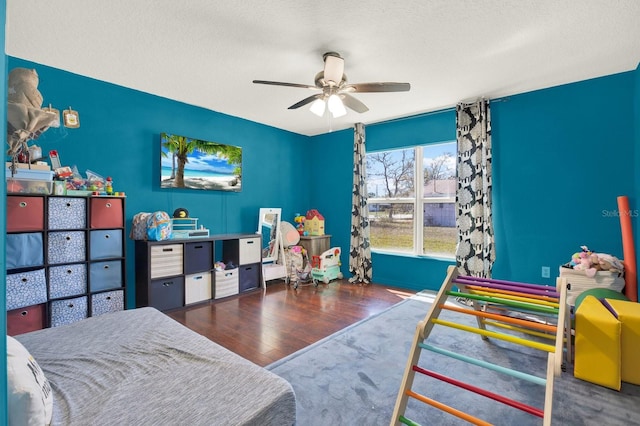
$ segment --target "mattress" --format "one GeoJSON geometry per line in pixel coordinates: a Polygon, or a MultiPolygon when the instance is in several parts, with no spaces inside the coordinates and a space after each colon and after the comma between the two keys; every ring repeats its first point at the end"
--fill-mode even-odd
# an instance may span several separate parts
{"type": "Polygon", "coordinates": [[[291,386],[287,381],[187,328],[152,307],[115,312],[84,320],[65,326],[36,331],[16,336],[35,358],[51,383],[54,396],[53,425],[179,425],[294,425],[296,420],[295,396],[291,386]]]}

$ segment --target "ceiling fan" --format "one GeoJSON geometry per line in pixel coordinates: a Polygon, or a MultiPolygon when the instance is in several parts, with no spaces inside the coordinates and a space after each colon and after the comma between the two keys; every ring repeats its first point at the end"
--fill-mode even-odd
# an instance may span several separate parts
{"type": "Polygon", "coordinates": [[[312,104],[310,110],[315,114],[322,117],[327,107],[334,118],[342,116],[346,114],[345,106],[359,113],[363,113],[369,110],[366,105],[350,94],[354,93],[395,92],[410,91],[410,83],[384,82],[356,83],[348,83],[344,68],[344,59],[337,52],[328,52],[323,54],[324,69],[315,75],[315,86],[303,84],[258,80],[253,80],[253,83],[311,89],[319,92],[292,105],[287,109],[296,109],[308,104],[312,104]]]}

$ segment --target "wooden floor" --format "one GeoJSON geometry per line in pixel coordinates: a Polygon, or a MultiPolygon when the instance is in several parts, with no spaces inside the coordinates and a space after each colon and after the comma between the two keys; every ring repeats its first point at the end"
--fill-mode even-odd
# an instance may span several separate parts
{"type": "Polygon", "coordinates": [[[413,291],[372,284],[368,285],[351,284],[346,280],[338,280],[328,284],[302,285],[295,290],[281,281],[271,281],[265,292],[260,289],[237,296],[168,312],[169,316],[191,329],[261,366],[265,366],[286,356],[358,321],[381,311],[412,295],[413,291]]]}

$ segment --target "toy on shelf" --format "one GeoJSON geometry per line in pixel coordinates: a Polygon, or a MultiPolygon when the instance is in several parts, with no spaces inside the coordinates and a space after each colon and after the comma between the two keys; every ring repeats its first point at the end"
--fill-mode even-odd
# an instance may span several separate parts
{"type": "Polygon", "coordinates": [[[300,236],[307,235],[309,234],[305,231],[305,226],[304,226],[306,218],[305,216],[298,213],[296,213],[294,217],[294,221],[296,228],[300,236]]]}
{"type": "Polygon", "coordinates": [[[340,257],[341,249],[338,247],[334,247],[322,253],[321,255],[312,257],[312,265],[311,274],[314,284],[321,281],[327,284],[332,280],[337,279],[342,279],[343,275],[340,271],[340,264],[341,266],[340,257]]]}
{"type": "Polygon", "coordinates": [[[316,236],[325,234],[325,227],[324,218],[317,209],[313,209],[308,211],[307,211],[304,224],[304,229],[307,233],[307,235],[316,236]]]}
{"type": "Polygon", "coordinates": [[[109,175],[106,179],[105,184],[105,190],[108,196],[113,194],[113,181],[111,177],[109,175]]]}

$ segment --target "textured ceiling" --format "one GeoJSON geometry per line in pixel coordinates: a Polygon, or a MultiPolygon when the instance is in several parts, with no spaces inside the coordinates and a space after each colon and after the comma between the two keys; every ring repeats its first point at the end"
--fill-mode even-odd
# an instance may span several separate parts
{"type": "Polygon", "coordinates": [[[640,61],[640,0],[525,1],[507,0],[302,1],[282,0],[261,1],[201,0],[69,0],[65,1],[7,0],[6,51],[9,55],[305,135],[314,135],[350,127],[357,122],[369,123],[452,107],[459,101],[499,97],[635,69],[640,61]],[[354,94],[371,109],[362,115],[352,111],[338,119],[318,118],[305,107],[293,111],[286,108],[313,93],[306,89],[252,84],[254,79],[313,84],[315,74],[323,68],[322,53],[337,50],[345,59],[345,72],[352,83],[383,81],[410,82],[411,92],[354,94]]]}

